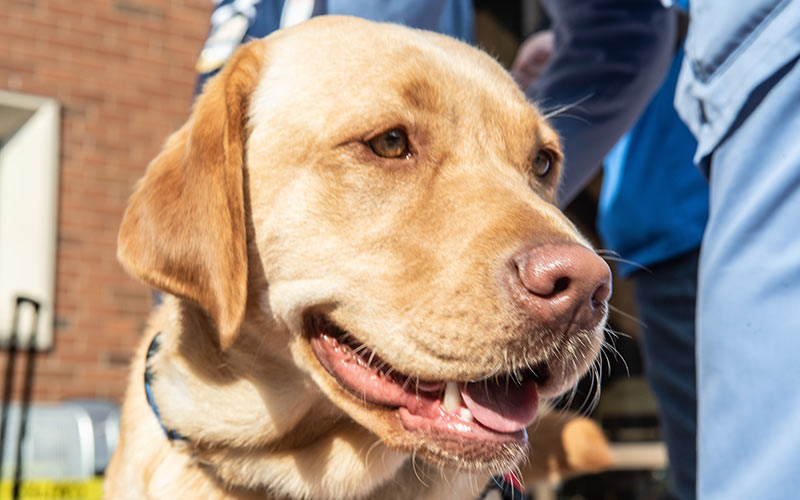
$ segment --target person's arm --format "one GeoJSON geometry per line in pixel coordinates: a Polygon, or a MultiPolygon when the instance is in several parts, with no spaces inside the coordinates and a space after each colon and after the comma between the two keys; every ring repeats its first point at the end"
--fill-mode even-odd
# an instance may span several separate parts
{"type": "Polygon", "coordinates": [[[397,23],[412,27],[435,31],[455,37],[468,42],[473,40],[474,19],[472,0],[326,0],[326,14],[352,15],[372,20],[397,23]]]}
{"type": "Polygon", "coordinates": [[[549,64],[528,88],[526,94],[549,118],[550,123],[562,137],[565,154],[565,169],[559,199],[561,206],[566,205],[591,179],[601,165],[604,157],[616,142],[635,122],[661,84],[671,61],[676,37],[676,13],[662,6],[659,0],[548,0],[543,2],[551,18],[555,39],[554,53],[549,64]]]}

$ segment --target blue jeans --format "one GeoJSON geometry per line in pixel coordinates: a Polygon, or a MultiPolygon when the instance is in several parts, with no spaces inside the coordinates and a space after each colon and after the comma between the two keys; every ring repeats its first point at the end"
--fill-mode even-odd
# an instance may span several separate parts
{"type": "Polygon", "coordinates": [[[679,500],[693,500],[695,496],[696,462],[696,395],[695,372],[695,311],[697,284],[698,250],[695,250],[664,262],[649,266],[651,273],[640,271],[633,276],[636,284],[635,295],[640,318],[643,323],[641,341],[646,377],[658,401],[661,432],[667,447],[673,493],[679,500]]]}
{"type": "Polygon", "coordinates": [[[800,498],[800,322],[800,66],[797,57],[754,90],[737,120],[737,124],[709,156],[711,201],[709,221],[702,245],[699,279],[697,328],[698,362],[698,495],[702,500],[775,499],[800,498]]]}

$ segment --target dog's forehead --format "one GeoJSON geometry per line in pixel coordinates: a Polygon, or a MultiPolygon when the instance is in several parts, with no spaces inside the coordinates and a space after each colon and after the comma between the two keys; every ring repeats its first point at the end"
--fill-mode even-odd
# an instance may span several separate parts
{"type": "MultiPolygon", "coordinates": [[[[307,109],[309,101],[347,103],[334,112],[358,115],[374,114],[377,108],[420,110],[439,114],[455,112],[470,113],[489,122],[501,109],[504,121],[515,123],[515,129],[527,135],[549,133],[541,117],[516,86],[505,70],[493,59],[485,53],[449,37],[395,25],[339,16],[324,16],[283,31],[267,39],[267,59],[260,90],[255,100],[256,112],[296,109],[300,113],[307,109]]],[[[331,108],[314,109],[320,119],[331,108]]]]}

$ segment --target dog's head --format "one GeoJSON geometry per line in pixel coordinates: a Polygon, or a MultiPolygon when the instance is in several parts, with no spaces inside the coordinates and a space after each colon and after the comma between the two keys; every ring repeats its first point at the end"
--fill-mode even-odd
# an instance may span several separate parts
{"type": "Polygon", "coordinates": [[[434,462],[497,472],[520,459],[526,438],[524,429],[535,418],[539,396],[552,397],[569,388],[594,360],[600,345],[610,287],[609,269],[554,205],[561,160],[558,137],[499,65],[486,54],[445,36],[349,18],[320,18],[242,47],[203,91],[187,124],[170,138],[131,198],[120,233],[119,257],[128,270],[145,282],[200,306],[215,323],[221,349],[235,348],[241,328],[260,314],[274,326],[259,334],[282,336],[291,360],[343,411],[395,449],[412,451],[434,462]]]}

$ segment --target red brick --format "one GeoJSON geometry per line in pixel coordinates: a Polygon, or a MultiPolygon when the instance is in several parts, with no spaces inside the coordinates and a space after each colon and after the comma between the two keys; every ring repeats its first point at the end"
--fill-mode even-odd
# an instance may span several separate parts
{"type": "Polygon", "coordinates": [[[54,350],[39,355],[33,391],[34,399],[55,401],[73,397],[105,397],[120,401],[125,387],[128,360],[138,342],[151,304],[150,289],[129,277],[116,261],[116,236],[124,207],[133,187],[170,132],[182,124],[188,115],[195,75],[192,68],[205,37],[212,3],[207,0],[190,0],[169,3],[158,0],[120,0],[76,2],[72,0],[42,0],[34,2],[15,0],[4,11],[4,22],[0,22],[0,44],[6,51],[0,62],[0,88],[56,98],[62,103],[61,163],[56,286],[56,324],[54,350]]]}

